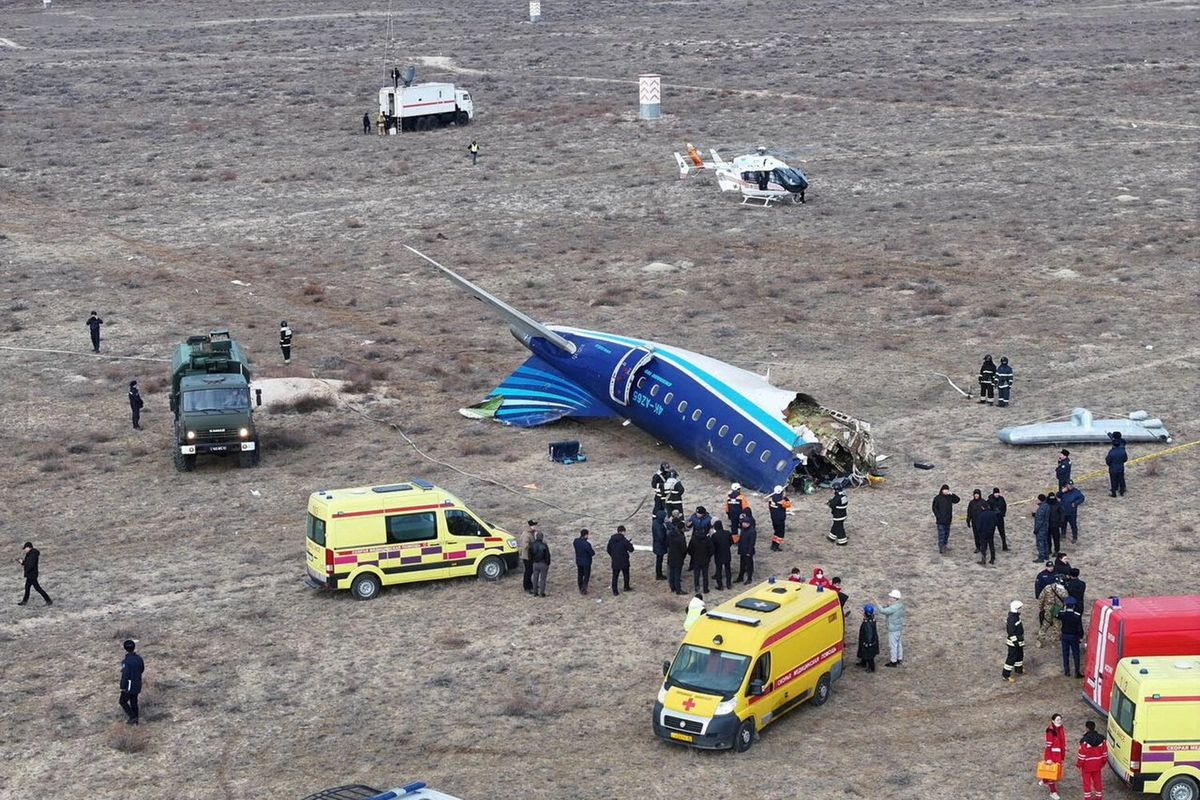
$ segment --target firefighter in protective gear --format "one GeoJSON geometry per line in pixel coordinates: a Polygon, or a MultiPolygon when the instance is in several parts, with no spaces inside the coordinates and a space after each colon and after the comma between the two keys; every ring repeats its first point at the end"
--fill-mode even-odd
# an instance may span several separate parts
{"type": "Polygon", "coordinates": [[[748,502],[741,490],[740,484],[734,482],[725,502],[725,510],[730,523],[730,529],[735,537],[735,541],[741,529],[740,521],[744,511],[748,508],[748,502]]]}
{"type": "Polygon", "coordinates": [[[377,135],[382,136],[384,135],[385,131],[386,116],[381,109],[377,114],[376,121],[377,135]]]}
{"type": "Polygon", "coordinates": [[[786,495],[784,486],[780,485],[775,487],[773,493],[768,496],[768,508],[773,530],[772,539],[770,549],[774,551],[781,551],[785,536],[786,514],[791,505],[790,499],[786,495]]]}
{"type": "Polygon", "coordinates": [[[669,476],[665,479],[663,484],[664,504],[668,517],[683,516],[683,495],[685,490],[676,470],[671,470],[669,476]]]}
{"type": "Polygon", "coordinates": [[[663,488],[665,480],[670,476],[671,469],[669,463],[664,461],[660,463],[658,471],[653,474],[651,480],[651,485],[654,496],[654,503],[653,512],[656,514],[661,511],[665,511],[665,494],[663,488]]]}
{"type": "Polygon", "coordinates": [[[1010,399],[1011,389],[1013,384],[1014,374],[1007,357],[1001,357],[1000,364],[995,371],[995,384],[998,391],[997,407],[1007,407],[1010,403],[1010,399]]]}
{"type": "Polygon", "coordinates": [[[985,356],[982,364],[980,368],[978,380],[980,391],[979,403],[992,404],[994,399],[994,390],[996,383],[996,375],[997,369],[990,354],[985,356]]]}
{"type": "Polygon", "coordinates": [[[279,342],[285,364],[290,364],[291,358],[291,346],[293,333],[286,320],[280,322],[279,338],[279,342]]]}
{"type": "Polygon", "coordinates": [[[1023,603],[1017,599],[1010,603],[1010,610],[1007,617],[1006,630],[1007,657],[1002,672],[1002,679],[1007,682],[1014,682],[1013,673],[1023,674],[1023,653],[1025,642],[1023,624],[1020,613],[1023,603]]]}
{"type": "Polygon", "coordinates": [[[848,498],[842,489],[835,488],[833,496],[827,504],[831,511],[832,523],[827,538],[840,546],[848,545],[848,541],[844,526],[848,515],[847,509],[848,503],[848,498]]]}

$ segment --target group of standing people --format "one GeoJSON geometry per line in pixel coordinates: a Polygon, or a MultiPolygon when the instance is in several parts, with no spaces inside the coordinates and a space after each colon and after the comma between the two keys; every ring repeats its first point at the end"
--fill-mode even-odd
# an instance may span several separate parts
{"type": "MultiPolygon", "coordinates": [[[[1076,758],[1076,767],[1080,770],[1084,800],[1103,800],[1103,769],[1107,762],[1108,751],[1104,736],[1097,731],[1095,723],[1089,719],[1085,724],[1086,731],[1079,741],[1076,758]]],[[[1039,772],[1044,769],[1047,775],[1056,776],[1042,778],[1041,782],[1049,789],[1051,800],[1059,800],[1058,783],[1062,777],[1062,768],[1066,757],[1067,737],[1061,714],[1053,713],[1045,732],[1043,754],[1039,772]]]]}
{"type": "Polygon", "coordinates": [[[980,388],[978,403],[992,405],[994,402],[997,407],[1007,407],[1011,401],[1011,391],[1014,379],[1014,373],[1007,357],[1001,357],[999,367],[995,364],[991,355],[985,355],[983,362],[979,371],[978,383],[980,388]]]}
{"type": "MultiPolygon", "coordinates": [[[[995,564],[995,536],[999,534],[1002,552],[1009,550],[1006,536],[1005,521],[1007,510],[1007,502],[999,487],[994,487],[990,495],[984,498],[980,489],[975,489],[967,506],[966,525],[972,531],[974,542],[974,553],[979,555],[978,564],[995,564]]],[[[943,484],[933,499],[931,506],[937,532],[938,552],[943,555],[951,550],[949,542],[954,515],[954,506],[961,502],[961,498],[950,490],[949,484],[943,484]]]]}

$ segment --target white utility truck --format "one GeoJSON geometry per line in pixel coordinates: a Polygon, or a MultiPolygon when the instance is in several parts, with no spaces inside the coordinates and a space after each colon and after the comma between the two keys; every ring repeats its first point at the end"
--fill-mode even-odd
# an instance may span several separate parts
{"type": "Polygon", "coordinates": [[[469,92],[457,88],[451,83],[424,83],[415,85],[385,86],[379,90],[379,111],[384,117],[385,128],[389,131],[417,131],[422,132],[453,124],[460,126],[468,125],[473,117],[473,104],[469,92]]]}

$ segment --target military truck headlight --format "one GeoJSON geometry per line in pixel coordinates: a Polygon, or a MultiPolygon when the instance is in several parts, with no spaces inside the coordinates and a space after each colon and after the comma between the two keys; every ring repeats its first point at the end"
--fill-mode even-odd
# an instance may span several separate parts
{"type": "Polygon", "coordinates": [[[714,711],[714,716],[720,716],[734,713],[737,703],[737,699],[734,698],[718,703],[714,711]]]}
{"type": "Polygon", "coordinates": [[[190,441],[195,439],[196,435],[194,431],[189,430],[186,434],[186,438],[190,441]]]}
{"type": "Polygon", "coordinates": [[[249,430],[246,428],[240,428],[239,433],[240,437],[244,439],[249,436],[249,430]]]}

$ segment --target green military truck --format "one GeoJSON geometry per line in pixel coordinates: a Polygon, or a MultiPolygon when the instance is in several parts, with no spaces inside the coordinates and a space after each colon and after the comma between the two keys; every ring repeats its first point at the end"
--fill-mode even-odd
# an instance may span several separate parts
{"type": "MultiPolygon", "coordinates": [[[[217,329],[206,335],[191,336],[176,348],[172,360],[172,386],[170,406],[174,416],[174,464],[180,472],[195,470],[197,454],[229,455],[236,454],[241,467],[252,467],[258,464],[260,451],[257,433],[254,424],[250,393],[251,370],[248,358],[226,329],[217,329]]],[[[257,404],[261,405],[261,395],[257,395],[257,404]]]]}

